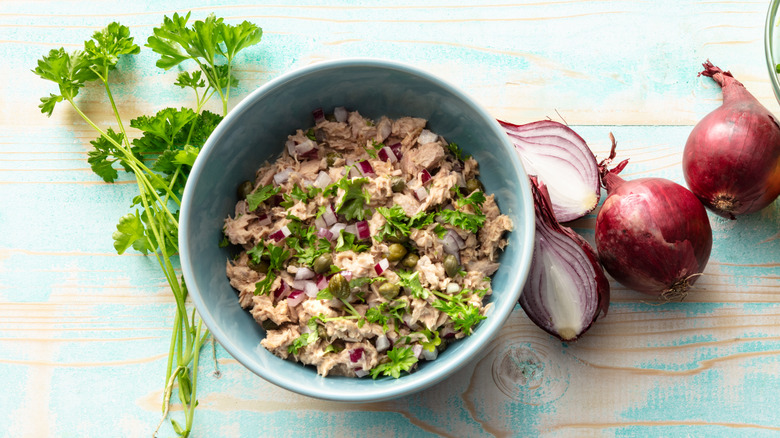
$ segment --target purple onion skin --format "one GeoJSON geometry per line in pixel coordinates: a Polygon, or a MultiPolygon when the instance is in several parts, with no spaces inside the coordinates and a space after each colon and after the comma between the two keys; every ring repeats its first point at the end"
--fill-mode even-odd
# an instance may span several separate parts
{"type": "Polygon", "coordinates": [[[614,170],[607,173],[603,178],[608,195],[597,216],[595,239],[600,261],[608,273],[620,283],[628,288],[668,300],[684,298],[689,288],[703,271],[709,258],[712,246],[712,232],[705,208],[695,195],[681,185],[662,178],[642,178],[625,182],[614,170]]]}
{"type": "MultiPolygon", "coordinates": [[[[601,313],[607,315],[610,298],[610,285],[599,263],[597,254],[588,242],[570,228],[560,225],[556,219],[546,187],[534,176],[530,176],[532,194],[534,198],[534,202],[537,239],[545,232],[561,234],[563,238],[571,239],[575,245],[580,247],[588,263],[593,267],[594,273],[593,277],[586,280],[593,281],[596,292],[595,296],[596,302],[590,304],[592,314],[588,315],[589,323],[584,326],[580,332],[573,335],[560,334],[553,328],[550,315],[545,311],[540,299],[532,288],[534,265],[539,264],[538,254],[534,253],[530,274],[520,298],[519,303],[529,318],[539,327],[548,333],[565,342],[570,342],[579,339],[592,325],[601,313]],[[540,230],[543,226],[545,231],[540,230]]],[[[538,240],[535,245],[539,245],[538,240]]]]}
{"type": "Polygon", "coordinates": [[[732,219],[737,215],[751,213],[762,209],[772,203],[780,194],[780,126],[771,113],[752,96],[740,82],[708,61],[704,66],[705,70],[700,74],[711,77],[723,88],[723,104],[699,121],[690,134],[683,153],[683,170],[687,185],[702,203],[718,215],[732,219]]]}

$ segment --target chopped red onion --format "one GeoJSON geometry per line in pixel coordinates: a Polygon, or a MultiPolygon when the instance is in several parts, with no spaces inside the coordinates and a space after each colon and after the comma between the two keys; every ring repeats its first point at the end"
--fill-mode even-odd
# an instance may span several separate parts
{"type": "Polygon", "coordinates": [[[391,150],[398,160],[401,160],[402,156],[402,150],[401,152],[402,147],[401,143],[393,143],[395,144],[389,146],[391,150]]]}
{"type": "Polygon", "coordinates": [[[418,138],[418,143],[421,145],[434,142],[438,139],[438,135],[426,129],[423,129],[418,138]]]}
{"type": "Polygon", "coordinates": [[[398,158],[390,147],[386,146],[379,150],[378,154],[378,158],[382,160],[387,162],[394,163],[398,161],[398,158]]]}
{"type": "Polygon", "coordinates": [[[277,299],[285,298],[290,292],[291,290],[289,286],[285,281],[281,281],[281,286],[274,291],[274,297],[277,299]]]}
{"type": "Polygon", "coordinates": [[[455,230],[449,229],[447,235],[448,235],[452,237],[453,241],[457,244],[458,248],[458,249],[462,249],[466,246],[465,242],[455,230]]]}
{"type": "Polygon", "coordinates": [[[370,231],[368,223],[366,220],[363,220],[355,223],[357,234],[358,239],[362,240],[370,238],[370,231]]]}
{"type": "Polygon", "coordinates": [[[389,262],[387,258],[384,258],[374,266],[374,269],[377,275],[381,275],[383,272],[389,268],[389,262]]]}
{"type": "Polygon", "coordinates": [[[335,210],[332,204],[330,204],[325,210],[321,217],[323,218],[327,226],[331,226],[335,224],[338,221],[335,210]]]}
{"type": "Polygon", "coordinates": [[[289,236],[291,233],[288,227],[285,225],[279,230],[275,232],[270,234],[268,237],[276,242],[278,242],[283,239],[289,236]]]}
{"type": "Polygon", "coordinates": [[[314,118],[315,124],[319,123],[326,120],[322,108],[317,108],[312,111],[312,114],[314,118]]]}
{"type": "Polygon", "coordinates": [[[350,281],[351,280],[353,275],[351,271],[345,270],[343,271],[341,271],[340,274],[348,281],[350,281]]]}
{"type": "Polygon", "coordinates": [[[287,305],[290,307],[294,307],[301,303],[306,297],[305,293],[301,290],[292,290],[287,298],[287,305]]]}
{"type": "Polygon", "coordinates": [[[460,287],[457,283],[453,282],[452,282],[447,285],[446,289],[446,293],[450,295],[451,295],[455,294],[459,292],[461,288],[460,287]]]}
{"type": "Polygon", "coordinates": [[[272,222],[268,214],[264,213],[262,215],[258,216],[258,224],[262,226],[266,226],[271,224],[272,222]]]}
{"type": "Polygon", "coordinates": [[[431,361],[436,359],[438,355],[438,350],[434,348],[433,351],[428,351],[430,350],[424,349],[422,351],[422,357],[426,360],[431,361]]]}
{"type": "Polygon", "coordinates": [[[390,342],[387,337],[384,334],[377,337],[375,343],[375,347],[377,351],[378,352],[382,352],[388,349],[390,345],[390,342]]]}
{"type": "Polygon", "coordinates": [[[345,107],[338,107],[334,108],[334,115],[337,122],[346,122],[348,118],[348,112],[345,107]]]}
{"type": "Polygon", "coordinates": [[[423,346],[419,344],[414,344],[416,345],[412,346],[412,351],[415,357],[419,359],[420,356],[423,350],[423,346]]]}
{"type": "Polygon", "coordinates": [[[347,225],[344,230],[346,232],[357,236],[357,228],[355,224],[349,224],[351,225],[347,225]]]}
{"type": "Polygon", "coordinates": [[[318,160],[319,158],[319,149],[315,148],[307,152],[299,155],[298,157],[299,159],[310,160],[318,160]]]}
{"type": "Polygon", "coordinates": [[[325,220],[322,216],[315,218],[314,223],[316,229],[327,228],[328,226],[325,220]]]}
{"type": "Polygon", "coordinates": [[[453,338],[456,334],[456,332],[451,324],[447,325],[446,325],[441,329],[440,334],[440,335],[442,339],[448,339],[453,338]]]}
{"type": "Polygon", "coordinates": [[[328,278],[324,275],[319,274],[316,279],[316,284],[319,290],[325,289],[328,285],[328,278]]]}
{"type": "Polygon", "coordinates": [[[296,155],[302,155],[312,150],[316,147],[316,145],[312,140],[308,139],[305,140],[305,141],[295,146],[295,151],[296,155]]]}
{"type": "Polygon", "coordinates": [[[346,224],[342,223],[336,223],[330,228],[330,232],[333,233],[334,237],[338,237],[340,234],[340,232],[346,228],[346,224]]]}
{"type": "Polygon", "coordinates": [[[289,168],[277,173],[273,176],[274,182],[278,185],[285,184],[283,183],[287,182],[290,176],[293,171],[293,169],[289,168]]]}
{"type": "Polygon", "coordinates": [[[427,190],[423,187],[421,186],[414,190],[415,195],[420,202],[422,202],[427,198],[428,194],[427,190]]]}
{"type": "Polygon", "coordinates": [[[333,233],[327,228],[325,227],[319,227],[317,233],[318,237],[320,237],[330,241],[334,240],[335,235],[334,237],[333,233]]]}
{"type": "Polygon", "coordinates": [[[318,175],[313,184],[316,187],[323,189],[327,186],[332,182],[332,180],[329,175],[325,172],[324,171],[320,171],[318,175]]]}
{"type": "Polygon", "coordinates": [[[423,169],[420,173],[419,177],[422,185],[425,185],[430,182],[432,178],[428,170],[427,169],[423,169]]]}
{"type": "Polygon", "coordinates": [[[361,368],[362,369],[358,369],[354,370],[355,374],[356,377],[361,378],[366,376],[371,373],[368,372],[370,371],[364,370],[361,368]]]}
{"type": "Polygon", "coordinates": [[[354,166],[350,168],[349,175],[350,178],[358,178],[362,176],[361,172],[360,171],[357,166],[354,166]]]}
{"type": "Polygon", "coordinates": [[[460,264],[460,259],[459,250],[458,246],[453,237],[448,233],[440,241],[442,244],[444,252],[451,255],[454,255],[460,264]]]}
{"type": "Polygon", "coordinates": [[[315,277],[315,272],[307,267],[299,267],[295,275],[295,280],[307,280],[315,277]]]}
{"type": "Polygon", "coordinates": [[[320,289],[318,288],[316,283],[312,281],[308,281],[305,283],[304,290],[305,293],[308,297],[315,298],[320,289]]]}
{"type": "Polygon", "coordinates": [[[358,161],[357,165],[360,171],[363,175],[374,175],[375,173],[373,168],[369,162],[368,160],[363,160],[359,162],[358,161]]]}
{"type": "Polygon", "coordinates": [[[286,148],[287,151],[290,156],[295,156],[296,152],[295,153],[295,148],[296,144],[294,140],[290,139],[288,140],[287,140],[285,144],[286,148]]]}
{"type": "Polygon", "coordinates": [[[354,363],[358,362],[363,356],[364,354],[364,349],[362,348],[357,348],[349,351],[349,357],[351,362],[354,363]]]}

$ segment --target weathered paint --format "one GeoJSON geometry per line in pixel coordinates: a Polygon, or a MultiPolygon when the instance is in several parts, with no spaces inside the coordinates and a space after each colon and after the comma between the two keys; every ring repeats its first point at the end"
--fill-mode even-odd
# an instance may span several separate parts
{"type": "MultiPolygon", "coordinates": [[[[766,76],[762,38],[766,2],[627,1],[425,2],[310,1],[305,4],[287,0],[262,5],[177,1],[114,2],[4,1],[0,10],[0,244],[0,436],[149,436],[159,420],[165,363],[174,305],[155,260],[137,254],[115,255],[110,236],[119,217],[128,212],[136,187],[126,178],[110,186],[91,173],[85,159],[95,133],[62,104],[48,120],[37,109],[38,99],[55,89],[29,72],[41,55],[55,47],[75,48],[92,33],[115,19],[129,26],[140,45],[165,14],[192,9],[199,19],[211,11],[232,21],[247,19],[265,28],[262,44],[240,55],[238,76],[241,82],[232,104],[264,82],[292,68],[327,59],[360,56],[382,57],[413,63],[456,84],[487,107],[496,117],[519,123],[545,118],[564,119],[586,139],[600,159],[609,152],[608,132],[614,132],[619,144],[617,160],[631,158],[624,177],[662,176],[682,184],[681,151],[693,123],[720,104],[720,91],[710,79],[695,76],[706,58],[731,71],[773,112],[780,113],[766,76]]],[[[660,304],[613,282],[611,313],[575,344],[565,346],[530,324],[518,306],[500,335],[481,356],[449,379],[422,393],[383,403],[351,405],[312,400],[278,388],[254,376],[217,346],[215,363],[207,346],[200,365],[199,406],[194,436],[369,436],[773,436],[780,433],[780,376],[780,237],[780,201],[762,211],[730,222],[710,214],[715,239],[710,264],[685,303],[660,304]]],[[[148,49],[122,64],[112,86],[125,119],[165,107],[191,104],[191,95],[171,85],[177,72],[153,68],[156,57],[148,49]]],[[[78,100],[102,127],[113,121],[100,88],[85,88],[78,100]]],[[[592,242],[595,213],[570,224],[592,242]]],[[[166,422],[160,436],[173,435],[166,422]]]]}

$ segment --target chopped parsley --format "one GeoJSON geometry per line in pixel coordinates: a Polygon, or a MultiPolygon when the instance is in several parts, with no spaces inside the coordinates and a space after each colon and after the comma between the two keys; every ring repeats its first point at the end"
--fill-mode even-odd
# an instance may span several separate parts
{"type": "Polygon", "coordinates": [[[300,349],[304,347],[317,341],[319,337],[317,319],[315,316],[308,321],[307,326],[311,331],[308,333],[304,333],[294,340],[292,344],[288,346],[288,353],[296,355],[299,353],[300,349]]]}
{"type": "Polygon", "coordinates": [[[331,246],[328,240],[317,236],[317,231],[315,226],[305,227],[297,218],[288,224],[291,234],[284,240],[295,252],[294,256],[301,265],[312,266],[315,260],[321,255],[331,251],[331,246]]]}
{"type": "Polygon", "coordinates": [[[409,292],[412,297],[426,300],[430,292],[422,287],[419,277],[419,271],[413,271],[415,272],[399,270],[395,272],[400,278],[399,284],[409,292]]]}
{"type": "Polygon", "coordinates": [[[369,156],[374,159],[377,159],[377,152],[386,146],[382,143],[377,142],[377,141],[372,139],[371,142],[371,146],[367,145],[365,149],[369,156]]]}
{"type": "Polygon", "coordinates": [[[464,154],[461,148],[455,143],[449,143],[447,146],[448,150],[460,161],[464,161],[471,157],[469,154],[464,154]]]}
{"type": "Polygon", "coordinates": [[[370,201],[370,195],[361,187],[368,182],[368,178],[356,178],[351,180],[346,177],[338,181],[337,186],[345,192],[343,197],[336,209],[336,212],[345,216],[346,220],[364,220],[366,216],[366,211],[365,207],[370,201]]]}
{"type": "Polygon", "coordinates": [[[396,237],[408,236],[410,233],[410,220],[399,205],[395,205],[391,208],[379,207],[376,209],[386,220],[386,222],[378,231],[374,239],[380,242],[389,236],[396,237]]]}
{"type": "Polygon", "coordinates": [[[336,242],[335,252],[340,252],[347,251],[351,250],[357,253],[367,251],[371,246],[365,243],[360,243],[361,241],[357,239],[357,236],[351,233],[341,230],[336,242]]]}
{"type": "Polygon", "coordinates": [[[445,222],[462,229],[476,234],[484,224],[486,217],[481,214],[473,214],[452,210],[442,210],[437,214],[440,215],[445,222]]]}
{"type": "Polygon", "coordinates": [[[402,348],[396,347],[388,351],[387,356],[390,360],[389,362],[378,365],[370,370],[371,377],[375,379],[381,375],[388,376],[395,378],[399,378],[402,371],[409,371],[418,360],[414,355],[411,347],[404,347],[402,348]]]}
{"type": "Polygon", "coordinates": [[[263,202],[275,195],[279,193],[280,187],[274,187],[271,185],[267,185],[262,187],[253,193],[248,194],[246,199],[247,203],[247,211],[253,211],[263,202]]]}
{"type": "Polygon", "coordinates": [[[473,292],[469,289],[464,289],[455,295],[449,295],[436,291],[432,292],[439,298],[432,303],[432,306],[438,310],[447,314],[453,322],[455,329],[462,332],[466,335],[470,335],[472,333],[474,326],[487,317],[480,314],[480,307],[467,301],[468,296],[473,292]]]}
{"type": "Polygon", "coordinates": [[[461,208],[467,205],[471,205],[477,215],[482,215],[481,207],[486,200],[484,193],[480,190],[476,190],[472,192],[469,196],[465,197],[460,194],[460,191],[456,189],[455,192],[457,197],[456,204],[461,208]]]}
{"type": "Polygon", "coordinates": [[[256,283],[255,290],[256,295],[269,293],[276,276],[275,272],[281,269],[290,256],[290,252],[283,247],[268,243],[266,246],[263,242],[259,242],[255,247],[247,251],[247,255],[251,258],[254,263],[260,263],[265,255],[268,259],[268,268],[267,273],[264,279],[256,283]]]}

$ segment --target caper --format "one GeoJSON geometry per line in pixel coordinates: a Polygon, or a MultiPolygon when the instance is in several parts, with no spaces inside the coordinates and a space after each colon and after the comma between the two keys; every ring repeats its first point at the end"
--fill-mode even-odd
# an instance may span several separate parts
{"type": "Polygon", "coordinates": [[[387,257],[388,261],[394,262],[400,260],[407,254],[407,250],[404,246],[399,243],[392,243],[388,248],[388,252],[387,257]]]}
{"type": "Polygon", "coordinates": [[[332,263],[333,259],[332,255],[330,253],[326,253],[321,255],[315,259],[313,266],[314,273],[323,274],[329,271],[330,267],[332,263]]]}
{"type": "Polygon", "coordinates": [[[349,283],[342,274],[337,273],[329,280],[329,284],[328,286],[331,293],[334,297],[341,299],[346,299],[349,297],[351,290],[349,283]]]}
{"type": "Polygon", "coordinates": [[[396,233],[397,234],[391,234],[386,236],[385,239],[386,240],[392,243],[405,243],[409,241],[409,237],[405,235],[396,233]]]}
{"type": "Polygon", "coordinates": [[[336,152],[331,152],[326,155],[326,162],[329,167],[332,167],[339,158],[342,158],[342,155],[336,152]]]}
{"type": "Polygon", "coordinates": [[[237,195],[239,200],[245,199],[252,191],[254,187],[252,181],[246,180],[239,184],[237,188],[237,195]]]}
{"type": "Polygon", "coordinates": [[[264,274],[268,272],[269,264],[267,261],[262,260],[258,262],[256,262],[250,257],[247,263],[247,266],[251,269],[257,272],[262,273],[264,274]]]}
{"type": "Polygon", "coordinates": [[[444,259],[443,263],[445,272],[449,277],[453,277],[457,275],[460,270],[459,263],[454,255],[447,255],[444,259]]]}
{"type": "Polygon", "coordinates": [[[279,328],[279,327],[280,326],[270,319],[265,319],[261,324],[262,328],[266,330],[275,330],[279,328]]]}
{"type": "Polygon", "coordinates": [[[400,287],[397,283],[385,282],[379,287],[378,291],[381,296],[386,299],[390,300],[396,297],[400,292],[400,287]]]}
{"type": "Polygon", "coordinates": [[[404,179],[400,177],[394,177],[391,181],[391,188],[392,192],[397,193],[403,192],[403,191],[406,187],[406,183],[404,179]]]}
{"type": "Polygon", "coordinates": [[[481,182],[477,179],[476,178],[472,178],[467,181],[466,182],[466,188],[469,193],[470,193],[476,190],[483,190],[483,186],[481,182]]]}
{"type": "Polygon", "coordinates": [[[408,269],[413,269],[417,264],[419,260],[419,256],[418,255],[413,253],[409,253],[402,259],[401,264],[404,267],[408,269]]]}

